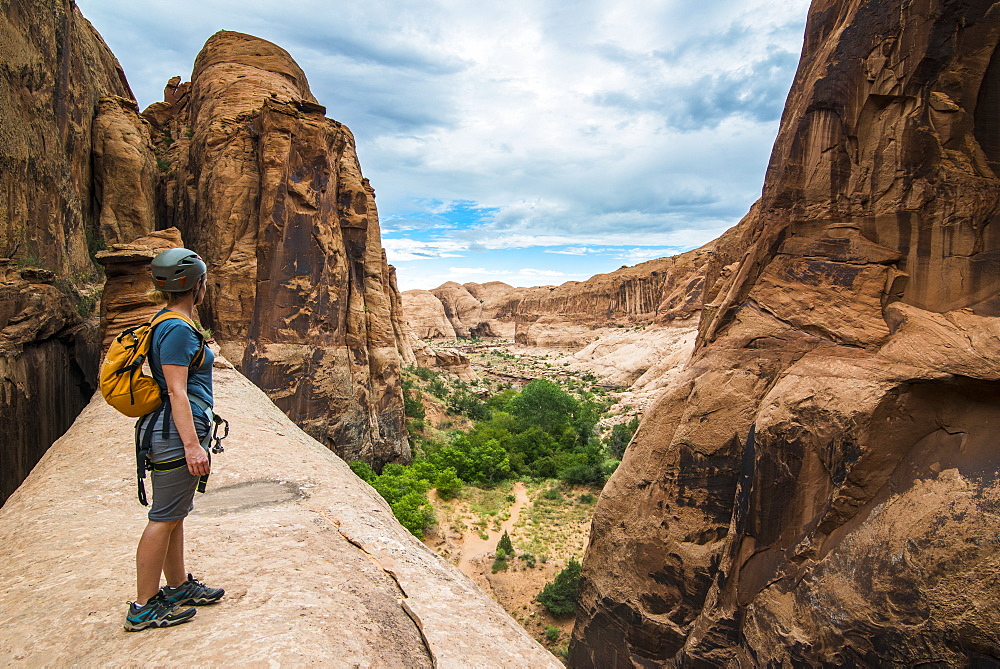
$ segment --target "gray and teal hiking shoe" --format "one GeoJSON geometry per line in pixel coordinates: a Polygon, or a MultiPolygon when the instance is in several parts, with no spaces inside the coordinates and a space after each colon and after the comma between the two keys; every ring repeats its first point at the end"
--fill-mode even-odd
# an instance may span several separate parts
{"type": "Polygon", "coordinates": [[[156,628],[167,627],[180,624],[191,620],[197,612],[193,607],[182,611],[174,611],[174,605],[166,599],[161,591],[149,599],[145,605],[139,606],[134,602],[129,602],[129,608],[124,625],[125,631],[139,631],[151,627],[156,628]]]}
{"type": "Polygon", "coordinates": [[[218,588],[210,588],[198,581],[189,573],[187,581],[176,588],[165,586],[161,588],[161,592],[166,601],[175,606],[181,606],[189,604],[198,605],[212,604],[222,598],[225,593],[224,589],[218,588]]]}

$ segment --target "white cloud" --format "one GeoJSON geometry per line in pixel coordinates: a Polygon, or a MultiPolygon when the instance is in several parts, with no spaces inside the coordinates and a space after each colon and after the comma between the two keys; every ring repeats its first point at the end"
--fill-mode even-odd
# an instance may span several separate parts
{"type": "Polygon", "coordinates": [[[397,239],[383,238],[382,243],[386,253],[387,259],[390,263],[395,262],[454,257],[463,257],[461,251],[466,249],[467,245],[453,241],[422,241],[410,239],[397,239]]]}
{"type": "Polygon", "coordinates": [[[305,70],[315,97],[355,133],[362,167],[375,188],[388,239],[383,240],[390,262],[460,256],[468,251],[542,247],[697,247],[737,222],[759,194],[782,103],[799,53],[808,0],[715,0],[711,3],[653,0],[483,0],[474,4],[439,0],[371,0],[363,5],[304,0],[291,4],[249,0],[236,10],[228,0],[77,0],[80,7],[112,46],[143,106],[157,100],[168,77],[187,76],[201,43],[219,28],[249,32],[284,46],[305,70]],[[454,202],[484,214],[467,229],[468,217],[455,219],[454,202]],[[435,241],[400,240],[430,230],[435,230],[435,241]],[[421,207],[427,218],[409,216],[421,207]]]}

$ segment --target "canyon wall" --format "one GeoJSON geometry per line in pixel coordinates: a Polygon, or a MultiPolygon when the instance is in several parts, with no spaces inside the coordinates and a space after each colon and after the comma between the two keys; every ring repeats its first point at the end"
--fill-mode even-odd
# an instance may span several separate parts
{"type": "Polygon", "coordinates": [[[282,48],[249,35],[223,31],[210,38],[196,59],[191,82],[169,81],[164,98],[143,113],[152,125],[159,164],[165,173],[163,188],[165,222],[180,229],[187,245],[202,254],[209,266],[209,294],[199,313],[228,356],[306,431],[348,460],[363,459],[379,469],[384,463],[410,460],[399,380],[401,354],[413,356],[392,306],[399,294],[382,249],[373,189],[362,175],[350,130],[328,117],[312,95],[304,73],[282,48]]]}
{"type": "Polygon", "coordinates": [[[666,324],[689,320],[700,312],[705,270],[714,248],[714,242],[699,249],[675,256],[653,260],[605,274],[598,274],[583,282],[572,281],[556,286],[516,288],[500,282],[458,284],[452,281],[430,291],[412,290],[403,293],[405,317],[414,333],[423,338],[506,337],[528,346],[582,347],[594,340],[596,329],[641,324],[666,324]]]}
{"type": "Polygon", "coordinates": [[[163,101],[140,114],[119,64],[73,2],[11,1],[0,18],[0,412],[0,502],[8,496],[88,400],[94,389],[102,339],[145,314],[137,265],[161,244],[190,246],[208,259],[212,284],[200,316],[226,350],[305,429],[347,459],[362,458],[375,466],[409,459],[399,380],[400,359],[416,360],[400,311],[401,298],[381,247],[373,189],[361,175],[351,132],[328,117],[309,92],[305,76],[287,53],[269,42],[236,33],[217,33],[198,57],[191,84],[172,79],[163,101]],[[101,302],[105,279],[99,259],[128,284],[112,285],[107,305],[101,302]],[[170,225],[180,229],[167,240],[136,240],[170,225]]]}
{"type": "Polygon", "coordinates": [[[767,171],[762,197],[734,230],[719,241],[705,273],[704,305],[694,357],[652,406],[598,502],[584,564],[579,611],[569,656],[570,666],[911,666],[923,663],[991,667],[1000,657],[999,595],[994,578],[1000,563],[1000,452],[994,447],[1000,397],[1000,178],[1000,15],[994,2],[814,0],[809,16],[802,55],[767,171]]]}
{"type": "Polygon", "coordinates": [[[126,144],[149,148],[149,140],[118,62],[72,1],[10,0],[0,15],[0,504],[9,496],[46,450],[86,404],[94,390],[100,351],[96,309],[102,277],[91,256],[104,239],[111,243],[138,230],[151,230],[151,201],[135,195],[143,188],[151,196],[151,159],[127,155],[126,144]],[[133,188],[131,209],[125,210],[118,195],[126,182],[133,188]],[[116,207],[102,207],[109,198],[116,207]],[[146,166],[146,178],[137,172],[146,166]]]}

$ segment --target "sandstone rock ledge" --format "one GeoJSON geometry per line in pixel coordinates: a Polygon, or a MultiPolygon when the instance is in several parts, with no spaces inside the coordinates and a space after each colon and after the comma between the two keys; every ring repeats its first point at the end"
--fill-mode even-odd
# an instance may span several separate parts
{"type": "Polygon", "coordinates": [[[557,667],[562,666],[466,577],[426,548],[394,521],[388,506],[333,453],[303,433],[252,384],[222,361],[215,377],[218,410],[234,423],[225,453],[216,457],[208,493],[196,497],[196,510],[187,521],[188,569],[209,582],[227,588],[227,597],[216,606],[201,608],[193,622],[169,629],[128,634],[121,629],[126,600],[134,595],[134,548],[145,522],[145,510],[136,501],[131,419],[119,415],[96,396],[65,435],[57,441],[0,511],[0,605],[5,623],[0,629],[0,658],[35,666],[156,664],[198,666],[263,664],[380,667],[557,667]]]}

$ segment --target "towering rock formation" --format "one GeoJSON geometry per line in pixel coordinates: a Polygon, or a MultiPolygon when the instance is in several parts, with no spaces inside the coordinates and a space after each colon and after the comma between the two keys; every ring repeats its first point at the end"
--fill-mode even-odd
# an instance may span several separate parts
{"type": "MultiPolygon", "coordinates": [[[[0,17],[0,377],[0,501],[6,498],[87,401],[94,388],[100,349],[97,308],[104,276],[93,257],[104,248],[116,249],[102,260],[135,284],[135,267],[164,240],[133,241],[171,223],[182,231],[185,243],[207,256],[213,282],[202,316],[227,351],[303,426],[346,458],[360,457],[375,465],[409,459],[398,378],[400,359],[416,360],[399,309],[401,299],[381,248],[373,190],[361,175],[350,131],[328,118],[309,92],[304,75],[287,53],[270,43],[237,33],[218,33],[198,57],[192,84],[171,80],[165,100],[140,115],[118,62],[72,2],[11,1],[0,17]]],[[[112,285],[111,307],[102,311],[109,330],[137,318],[138,285],[112,285]]]]}
{"type": "Polygon", "coordinates": [[[398,318],[393,319],[392,304],[399,297],[381,246],[373,189],[361,174],[351,131],[327,116],[310,92],[304,73],[282,48],[253,36],[223,31],[210,38],[196,60],[191,82],[169,81],[164,100],[143,112],[152,124],[165,178],[166,219],[181,230],[187,244],[204,256],[209,266],[210,290],[201,315],[229,358],[241,362],[241,369],[310,434],[347,459],[361,458],[380,468],[383,463],[410,459],[399,382],[400,351],[412,358],[398,318]]]}
{"type": "Polygon", "coordinates": [[[95,303],[100,291],[101,272],[89,255],[100,246],[100,240],[121,241],[118,235],[150,230],[151,160],[130,154],[127,146],[149,147],[148,131],[135,112],[132,95],[115,58],[72,1],[13,0],[5,3],[0,18],[0,503],[8,497],[48,447],[66,429],[91,396],[95,384],[99,349],[95,303]],[[130,184],[131,192],[125,198],[122,184],[130,184]]]}
{"type": "Polygon", "coordinates": [[[572,666],[873,666],[929,663],[962,666],[1000,659],[1000,594],[993,575],[1000,564],[996,432],[1000,419],[1000,302],[1000,147],[1000,15],[993,0],[900,2],[814,0],[801,60],[768,169],[762,197],[731,235],[720,241],[708,268],[697,355],[647,415],[598,506],[584,568],[580,613],[569,655],[572,666]]]}

